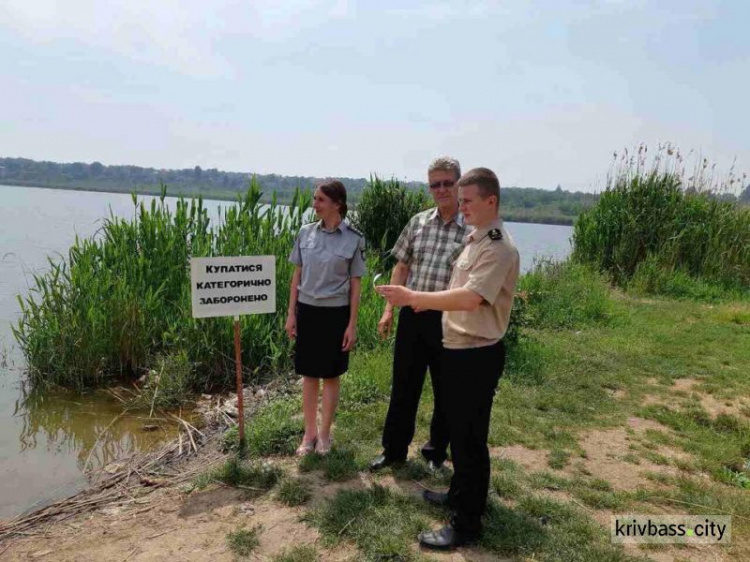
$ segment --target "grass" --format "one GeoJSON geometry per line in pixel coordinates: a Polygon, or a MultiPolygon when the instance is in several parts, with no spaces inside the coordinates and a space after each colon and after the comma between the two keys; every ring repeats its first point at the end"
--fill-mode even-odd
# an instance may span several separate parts
{"type": "Polygon", "coordinates": [[[590,328],[609,324],[616,315],[616,309],[605,277],[588,267],[571,261],[553,262],[545,260],[537,263],[532,271],[523,275],[519,283],[519,290],[525,297],[528,304],[523,324],[551,329],[568,329],[584,327],[590,328]]]}
{"type": "Polygon", "coordinates": [[[237,557],[247,557],[261,544],[258,535],[263,528],[259,526],[255,526],[249,529],[238,529],[227,534],[226,541],[229,548],[237,557]]]}
{"type": "Polygon", "coordinates": [[[313,545],[304,545],[285,549],[283,552],[272,557],[272,562],[318,562],[320,558],[317,551],[313,545]]]}
{"type": "Polygon", "coordinates": [[[282,481],[278,489],[277,496],[281,502],[289,506],[299,506],[304,504],[310,500],[312,496],[312,488],[310,484],[307,480],[300,478],[289,478],[282,481]]]}
{"type": "Polygon", "coordinates": [[[344,481],[353,478],[361,467],[357,462],[354,452],[349,449],[334,446],[329,454],[323,456],[316,453],[306,455],[300,462],[299,468],[301,472],[309,472],[318,470],[322,470],[325,477],[331,481],[344,481]]]}
{"type": "MultiPolygon", "coordinates": [[[[577,298],[590,298],[600,305],[582,306],[579,318],[552,324],[538,319],[554,317],[543,300],[528,299],[527,323],[495,398],[489,441],[491,447],[521,445],[540,450],[543,462],[531,471],[493,452],[490,502],[481,549],[497,556],[539,560],[633,561],[640,555],[610,544],[607,530],[592,518],[595,512],[735,514],[734,537],[742,554],[750,526],[745,518],[750,507],[744,494],[750,478],[750,433],[743,415],[712,415],[701,407],[696,394],[712,391],[716,399],[729,404],[748,394],[750,387],[744,374],[750,370],[750,346],[746,345],[749,330],[744,320],[750,305],[744,301],[718,303],[708,306],[695,301],[654,298],[646,300],[608,288],[602,277],[582,275],[576,266],[552,271],[560,282],[543,286],[552,292],[557,286],[562,293],[551,298],[561,306],[577,298]],[[624,427],[630,440],[619,456],[625,469],[640,472],[653,467],[643,487],[621,490],[614,481],[599,478],[579,442],[591,430],[624,427]],[[636,416],[660,423],[663,429],[630,430],[627,420],[636,416]],[[674,390],[673,381],[690,376],[698,381],[689,393],[674,390]],[[666,403],[644,404],[647,396],[661,397],[666,403]],[[682,451],[684,457],[672,458],[670,450],[682,451]]],[[[325,544],[353,543],[363,560],[414,560],[424,555],[415,548],[415,537],[422,528],[433,528],[445,521],[446,513],[421,502],[415,481],[432,489],[448,486],[448,475],[431,476],[419,459],[375,477],[374,487],[350,479],[380,450],[380,431],[385,418],[391,359],[386,351],[375,350],[353,356],[351,371],[343,378],[342,401],[334,432],[340,457],[310,455],[300,462],[300,471],[320,470],[331,480],[337,480],[335,467],[343,463],[350,485],[329,499],[306,509],[306,520],[317,527],[325,544]]],[[[427,438],[432,397],[427,383],[417,418],[416,444],[427,438]]]]}
{"type": "Polygon", "coordinates": [[[194,485],[195,489],[202,489],[214,482],[220,482],[230,486],[248,490],[255,493],[262,493],[271,489],[278,483],[282,476],[282,470],[278,467],[266,462],[256,460],[250,461],[244,461],[235,456],[228,459],[220,466],[195,478],[194,485]]]}
{"type": "Polygon", "coordinates": [[[568,465],[570,460],[571,453],[568,451],[560,449],[553,449],[549,454],[548,459],[548,463],[551,468],[556,469],[561,469],[568,465]]]}
{"type": "Polygon", "coordinates": [[[412,549],[414,539],[419,532],[428,528],[428,519],[425,514],[425,509],[420,501],[376,484],[371,489],[361,490],[345,490],[338,492],[332,500],[310,514],[309,520],[318,526],[326,544],[334,545],[346,540],[353,542],[359,549],[364,560],[416,560],[420,557],[412,549]]]}

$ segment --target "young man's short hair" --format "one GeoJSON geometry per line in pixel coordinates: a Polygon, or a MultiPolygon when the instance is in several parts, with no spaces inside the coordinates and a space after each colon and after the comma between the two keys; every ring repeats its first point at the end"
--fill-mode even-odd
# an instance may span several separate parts
{"type": "Polygon", "coordinates": [[[498,206],[500,199],[500,185],[496,174],[489,169],[481,168],[475,168],[465,173],[458,181],[458,186],[462,187],[470,185],[476,185],[480,196],[485,199],[493,195],[496,197],[498,206]]]}

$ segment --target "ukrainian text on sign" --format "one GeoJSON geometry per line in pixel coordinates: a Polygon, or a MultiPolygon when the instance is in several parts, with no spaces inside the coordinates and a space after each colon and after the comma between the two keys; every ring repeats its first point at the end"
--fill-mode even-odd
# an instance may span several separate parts
{"type": "Polygon", "coordinates": [[[235,257],[191,258],[192,313],[195,318],[267,313],[275,313],[275,256],[239,256],[235,257]]]}

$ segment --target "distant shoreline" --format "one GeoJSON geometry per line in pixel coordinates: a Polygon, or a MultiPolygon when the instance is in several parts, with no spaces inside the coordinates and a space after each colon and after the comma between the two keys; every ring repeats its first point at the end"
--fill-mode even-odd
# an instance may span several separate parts
{"type": "MultiPolygon", "coordinates": [[[[161,196],[162,192],[159,187],[145,187],[128,190],[114,188],[85,186],[38,185],[37,183],[26,182],[4,179],[0,181],[0,186],[84,192],[103,193],[109,193],[129,195],[135,192],[138,195],[161,196]]],[[[525,213],[519,213],[514,210],[504,210],[500,207],[503,220],[510,222],[564,226],[574,226],[574,218],[555,215],[544,215],[530,216],[525,213]]],[[[231,192],[213,191],[209,193],[203,193],[192,190],[176,193],[170,192],[169,187],[165,196],[172,198],[188,198],[202,196],[204,200],[229,201],[235,202],[242,192],[231,192]]],[[[292,199],[277,192],[277,203],[287,205],[291,203],[292,199]]],[[[265,203],[270,203],[270,194],[264,194],[261,201],[265,203]]],[[[356,210],[356,198],[353,206],[356,210]]]]}

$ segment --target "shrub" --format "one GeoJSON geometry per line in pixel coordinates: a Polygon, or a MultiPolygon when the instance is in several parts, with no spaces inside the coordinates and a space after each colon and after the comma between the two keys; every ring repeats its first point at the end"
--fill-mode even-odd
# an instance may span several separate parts
{"type": "Polygon", "coordinates": [[[657,256],[650,253],[637,267],[633,275],[627,283],[626,288],[634,294],[657,294],[679,299],[684,298],[703,301],[715,302],[726,298],[728,293],[727,289],[716,283],[712,283],[701,277],[694,277],[682,270],[675,270],[668,266],[663,265],[657,256]]]}
{"type": "Polygon", "coordinates": [[[738,205],[735,200],[723,197],[723,193],[731,191],[738,180],[731,171],[726,178],[714,178],[704,159],[690,175],[686,173],[681,155],[669,146],[662,147],[651,161],[646,160],[646,146],[641,146],[634,157],[625,157],[617,162],[597,205],[580,216],[574,228],[574,260],[590,264],[611,276],[616,284],[626,287],[646,261],[651,261],[640,274],[637,284],[642,288],[693,293],[696,278],[727,288],[747,288],[750,284],[750,208],[738,205]],[[673,274],[682,277],[670,285],[664,279],[673,274]],[[658,275],[653,270],[660,269],[664,272],[658,275]]]}
{"type": "Polygon", "coordinates": [[[428,207],[430,202],[429,196],[422,190],[412,190],[407,188],[397,180],[393,179],[385,181],[374,175],[362,193],[352,218],[352,223],[364,234],[368,245],[378,256],[381,270],[387,271],[395,264],[389,253],[402,230],[412,216],[428,207]]]}
{"type": "Polygon", "coordinates": [[[187,356],[185,349],[178,352],[166,355],[160,355],[156,358],[154,369],[150,370],[146,376],[146,380],[141,390],[140,400],[147,406],[152,406],[158,408],[165,408],[177,406],[183,401],[185,396],[196,386],[195,371],[187,356]]]}
{"type": "Polygon", "coordinates": [[[536,264],[533,270],[523,276],[518,285],[526,303],[524,324],[540,328],[573,328],[605,324],[610,321],[614,313],[614,306],[606,279],[589,267],[570,261],[561,262],[543,261],[536,264]]]}

